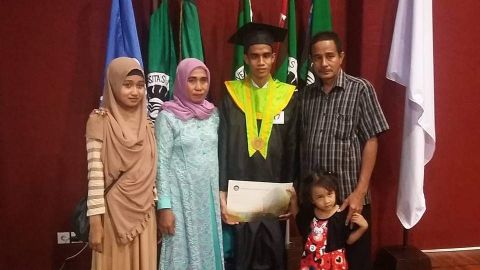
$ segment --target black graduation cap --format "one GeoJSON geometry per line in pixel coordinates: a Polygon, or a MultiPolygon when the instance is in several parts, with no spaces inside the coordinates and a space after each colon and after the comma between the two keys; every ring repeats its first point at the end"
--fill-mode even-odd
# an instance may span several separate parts
{"type": "Polygon", "coordinates": [[[266,44],[271,45],[275,42],[281,42],[284,40],[287,33],[287,29],[281,28],[267,24],[257,23],[250,22],[244,25],[235,33],[230,37],[229,42],[245,46],[246,50],[250,45],[259,44],[266,44]]]}

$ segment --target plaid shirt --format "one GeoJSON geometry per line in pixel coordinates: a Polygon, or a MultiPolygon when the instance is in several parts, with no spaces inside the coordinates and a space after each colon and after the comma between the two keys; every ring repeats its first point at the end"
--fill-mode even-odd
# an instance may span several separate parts
{"type": "MultiPolygon", "coordinates": [[[[378,101],[373,87],[367,80],[351,76],[340,70],[332,91],[328,95],[324,92],[321,82],[306,86],[300,97],[300,119],[301,161],[302,177],[312,170],[318,168],[338,174],[339,197],[342,201],[352,193],[356,187],[360,171],[362,150],[363,145],[366,141],[389,128],[378,101]]],[[[369,204],[371,200],[369,191],[365,199],[365,203],[369,204]]]]}

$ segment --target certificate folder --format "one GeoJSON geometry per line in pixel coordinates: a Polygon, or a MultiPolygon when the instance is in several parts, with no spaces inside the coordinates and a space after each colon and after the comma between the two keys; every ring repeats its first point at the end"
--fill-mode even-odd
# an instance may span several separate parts
{"type": "Polygon", "coordinates": [[[294,185],[291,183],[281,183],[263,182],[251,181],[229,180],[227,199],[227,209],[231,219],[240,222],[247,222],[269,217],[274,218],[287,213],[291,194],[286,190],[294,185]]]}

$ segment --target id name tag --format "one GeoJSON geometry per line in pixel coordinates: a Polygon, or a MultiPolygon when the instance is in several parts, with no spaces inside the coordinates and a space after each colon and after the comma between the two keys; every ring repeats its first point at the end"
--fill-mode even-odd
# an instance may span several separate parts
{"type": "Polygon", "coordinates": [[[279,114],[275,115],[273,120],[273,124],[284,124],[284,111],[281,111],[279,114]]]}

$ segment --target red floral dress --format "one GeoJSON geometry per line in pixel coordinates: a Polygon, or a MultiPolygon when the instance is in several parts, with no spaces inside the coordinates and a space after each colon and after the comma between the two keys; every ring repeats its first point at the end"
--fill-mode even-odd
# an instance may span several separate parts
{"type": "Polygon", "coordinates": [[[329,252],[325,252],[327,241],[327,227],[328,219],[322,220],[314,217],[310,226],[311,230],[304,247],[304,251],[300,263],[300,270],[333,270],[342,269],[340,270],[349,269],[345,258],[345,249],[340,249],[329,252]]]}

